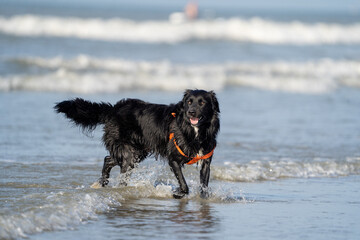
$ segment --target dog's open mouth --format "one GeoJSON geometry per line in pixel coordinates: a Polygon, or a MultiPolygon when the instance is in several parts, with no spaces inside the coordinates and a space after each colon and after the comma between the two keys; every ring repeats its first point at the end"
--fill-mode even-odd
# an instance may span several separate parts
{"type": "Polygon", "coordinates": [[[191,117],[190,120],[191,124],[193,125],[197,125],[199,123],[200,119],[200,118],[191,117]]]}

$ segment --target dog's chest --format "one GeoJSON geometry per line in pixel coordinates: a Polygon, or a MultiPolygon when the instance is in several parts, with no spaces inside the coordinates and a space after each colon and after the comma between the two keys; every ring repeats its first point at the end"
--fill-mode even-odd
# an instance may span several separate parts
{"type": "MultiPolygon", "coordinates": [[[[195,126],[192,126],[194,130],[195,134],[195,137],[196,139],[199,135],[199,128],[195,126]]],[[[197,156],[201,156],[200,157],[204,155],[203,152],[203,148],[200,148],[198,152],[197,151],[197,156]]]]}
{"type": "Polygon", "coordinates": [[[195,126],[193,126],[194,131],[195,133],[195,137],[198,137],[199,128],[195,126]]]}
{"type": "Polygon", "coordinates": [[[200,157],[204,155],[203,153],[203,149],[201,148],[197,154],[197,156],[201,156],[200,157]]]}

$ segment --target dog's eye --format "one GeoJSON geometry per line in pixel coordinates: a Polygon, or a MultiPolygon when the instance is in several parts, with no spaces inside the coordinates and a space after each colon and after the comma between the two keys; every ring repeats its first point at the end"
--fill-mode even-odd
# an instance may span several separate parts
{"type": "Polygon", "coordinates": [[[203,101],[199,101],[199,105],[201,106],[205,105],[205,102],[203,101]]]}
{"type": "Polygon", "coordinates": [[[190,99],[188,102],[188,105],[191,105],[192,103],[192,101],[190,99]]]}

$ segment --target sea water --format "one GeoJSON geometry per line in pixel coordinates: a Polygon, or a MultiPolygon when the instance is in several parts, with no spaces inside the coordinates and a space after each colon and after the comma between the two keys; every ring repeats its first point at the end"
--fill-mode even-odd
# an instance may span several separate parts
{"type": "Polygon", "coordinates": [[[172,22],[168,16],[182,10],[186,2],[155,1],[151,4],[140,1],[76,1],[28,1],[16,0],[0,2],[0,239],[185,239],[357,239],[359,235],[360,209],[360,90],[360,5],[355,1],[313,1],[307,5],[301,2],[291,4],[280,0],[269,3],[230,1],[220,4],[215,1],[199,2],[199,19],[192,21],[172,22]],[[178,185],[166,162],[149,157],[132,174],[128,187],[119,185],[121,178],[118,167],[112,169],[109,188],[93,189],[89,186],[100,177],[103,159],[107,154],[101,142],[102,127],[86,135],[61,115],[55,114],[53,107],[56,102],[76,97],[113,103],[123,98],[140,98],[146,101],[165,104],[181,101],[183,91],[188,88],[215,90],[220,103],[221,115],[221,129],[211,168],[210,197],[206,201],[199,197],[199,166],[185,166],[184,173],[191,193],[182,200],[172,199],[172,189],[178,185]]]}

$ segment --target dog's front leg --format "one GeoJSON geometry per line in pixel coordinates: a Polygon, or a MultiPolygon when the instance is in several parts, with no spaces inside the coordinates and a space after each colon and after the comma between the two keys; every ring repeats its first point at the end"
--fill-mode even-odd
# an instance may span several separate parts
{"type": "Polygon", "coordinates": [[[208,186],[210,175],[210,166],[212,158],[211,156],[210,158],[203,160],[201,169],[200,174],[200,194],[201,198],[208,198],[209,196],[208,186]]]}
{"type": "Polygon", "coordinates": [[[183,197],[190,192],[189,191],[189,190],[182,172],[181,167],[177,161],[175,160],[169,160],[169,164],[171,169],[174,173],[179,183],[180,187],[173,193],[173,197],[177,199],[179,199],[183,197]]]}

